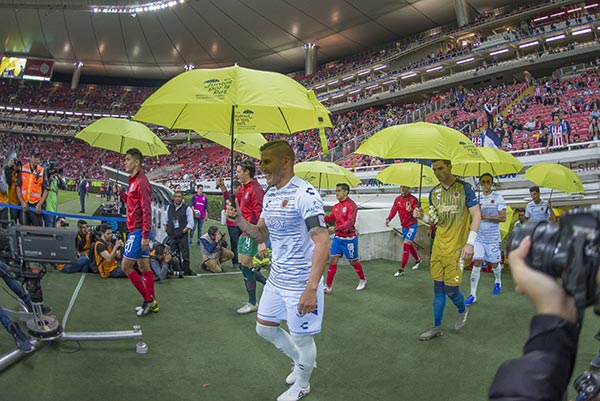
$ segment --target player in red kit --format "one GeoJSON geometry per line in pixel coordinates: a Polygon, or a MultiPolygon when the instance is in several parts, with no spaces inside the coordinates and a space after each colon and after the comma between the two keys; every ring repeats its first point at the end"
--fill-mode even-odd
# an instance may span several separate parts
{"type": "Polygon", "coordinates": [[[348,197],[350,187],[344,183],[336,184],[336,197],[339,202],[332,208],[331,214],[325,217],[325,223],[335,225],[329,228],[329,233],[334,235],[330,252],[330,262],[327,275],[325,293],[332,294],[332,285],[334,277],[337,271],[337,264],[342,254],[354,268],[359,278],[359,283],[356,289],[358,292],[365,288],[367,281],[364,274],[363,269],[358,257],[358,239],[355,226],[358,208],[355,202],[348,197]]]}
{"type": "Polygon", "coordinates": [[[138,316],[144,316],[151,312],[158,312],[159,308],[154,291],[154,278],[149,261],[149,242],[151,235],[152,216],[151,203],[151,189],[150,184],[141,167],[143,158],[142,153],[136,147],[126,151],[125,162],[125,169],[130,174],[127,194],[120,192],[121,198],[125,201],[127,208],[127,217],[126,221],[128,233],[123,256],[122,269],[133,285],[143,297],[143,305],[135,309],[138,316]],[[142,274],[142,278],[134,268],[136,262],[142,274]]]}
{"type": "Polygon", "coordinates": [[[402,263],[400,268],[394,275],[396,278],[404,275],[405,268],[409,258],[409,253],[413,256],[416,262],[412,269],[417,270],[421,262],[416,248],[413,242],[417,232],[418,227],[418,223],[417,219],[413,217],[413,211],[419,207],[417,198],[409,192],[410,188],[406,186],[401,186],[401,195],[396,198],[389,214],[386,220],[386,226],[389,226],[389,222],[394,218],[397,212],[401,223],[403,239],[404,238],[402,263]]]}

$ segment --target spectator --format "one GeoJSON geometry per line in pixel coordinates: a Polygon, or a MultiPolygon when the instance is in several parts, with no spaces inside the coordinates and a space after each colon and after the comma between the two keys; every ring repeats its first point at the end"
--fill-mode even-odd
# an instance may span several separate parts
{"type": "Polygon", "coordinates": [[[528,121],[524,124],[523,128],[528,131],[534,131],[536,128],[536,122],[535,122],[533,117],[530,117],[528,121]]]}
{"type": "Polygon", "coordinates": [[[208,209],[208,201],[206,195],[203,194],[203,185],[197,185],[197,192],[193,196],[191,201],[194,215],[195,223],[195,228],[193,228],[190,237],[189,245],[191,246],[193,241],[194,233],[195,229],[197,232],[197,244],[200,245],[200,239],[202,235],[202,231],[203,225],[208,209]]]}
{"type": "Polygon", "coordinates": [[[523,156],[529,156],[531,153],[529,151],[525,151],[530,149],[530,147],[529,143],[525,141],[522,145],[522,149],[520,149],[526,152],[522,152],[518,155],[523,156]]]}
{"type": "Polygon", "coordinates": [[[86,181],[85,175],[82,175],[78,185],[78,187],[77,191],[79,196],[80,204],[80,209],[79,213],[85,213],[85,198],[87,194],[88,186],[87,179],[86,181]]]}
{"type": "Polygon", "coordinates": [[[216,226],[210,226],[206,234],[203,235],[200,240],[200,245],[203,258],[203,267],[214,273],[221,273],[222,269],[221,264],[232,259],[234,255],[232,251],[226,249],[227,245],[223,235],[216,226]]]}

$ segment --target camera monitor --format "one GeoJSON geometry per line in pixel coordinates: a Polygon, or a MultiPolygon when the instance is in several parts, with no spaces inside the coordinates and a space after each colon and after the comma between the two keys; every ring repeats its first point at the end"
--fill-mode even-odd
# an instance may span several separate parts
{"type": "Polygon", "coordinates": [[[78,259],[76,243],[77,229],[72,229],[28,226],[9,226],[9,236],[11,243],[11,250],[15,259],[21,259],[27,262],[58,263],[76,263],[78,259]]]}

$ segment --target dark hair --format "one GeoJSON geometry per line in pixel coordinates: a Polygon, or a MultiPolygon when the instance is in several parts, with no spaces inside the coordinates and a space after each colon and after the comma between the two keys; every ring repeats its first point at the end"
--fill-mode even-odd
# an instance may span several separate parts
{"type": "Polygon", "coordinates": [[[440,159],[432,159],[431,161],[433,165],[434,162],[443,161],[446,166],[450,166],[451,165],[451,161],[450,160],[440,159]]]}
{"type": "Polygon", "coordinates": [[[140,150],[136,148],[131,148],[127,150],[126,154],[131,156],[136,159],[137,159],[141,164],[143,160],[143,156],[140,150]]]}
{"type": "Polygon", "coordinates": [[[530,194],[532,192],[538,192],[539,194],[540,190],[538,186],[531,186],[529,189],[530,194]]]}
{"type": "Polygon", "coordinates": [[[34,148],[33,147],[30,153],[30,156],[34,156],[34,157],[38,158],[40,157],[40,153],[38,149],[34,148]]]}
{"type": "Polygon", "coordinates": [[[246,160],[242,161],[239,165],[242,169],[248,171],[251,178],[254,178],[256,172],[256,168],[254,162],[250,160],[246,160]]]}
{"type": "Polygon", "coordinates": [[[238,188],[242,186],[241,182],[238,180],[233,180],[232,184],[232,188],[238,188]]]}
{"type": "Polygon", "coordinates": [[[487,176],[491,178],[490,179],[492,180],[493,183],[493,176],[489,173],[483,173],[479,178],[480,180],[487,176]]]}
{"type": "Polygon", "coordinates": [[[282,158],[286,157],[290,157],[292,163],[296,162],[295,161],[295,154],[291,146],[286,141],[282,140],[272,140],[262,145],[260,149],[261,152],[264,152],[265,150],[273,148],[277,152],[278,156],[282,158]]]}
{"type": "Polygon", "coordinates": [[[214,236],[215,236],[219,229],[215,226],[210,226],[207,232],[211,237],[214,236]]]}
{"type": "Polygon", "coordinates": [[[174,196],[177,195],[181,195],[183,198],[183,192],[181,190],[178,190],[174,191],[174,196]]]}
{"type": "Polygon", "coordinates": [[[112,228],[109,224],[105,223],[101,223],[103,224],[100,224],[99,229],[100,233],[103,234],[108,230],[112,230],[112,228]]]}
{"type": "Polygon", "coordinates": [[[340,183],[336,184],[336,187],[340,188],[345,191],[348,192],[350,191],[350,188],[348,184],[344,183],[340,183]]]}
{"type": "Polygon", "coordinates": [[[196,188],[198,190],[200,188],[204,188],[202,184],[198,184],[196,188]]]}
{"type": "Polygon", "coordinates": [[[80,219],[77,223],[78,227],[85,225],[87,225],[87,222],[85,220],[80,219]]]}
{"type": "Polygon", "coordinates": [[[159,258],[163,254],[166,247],[161,243],[156,243],[153,248],[154,253],[154,257],[159,258]]]}

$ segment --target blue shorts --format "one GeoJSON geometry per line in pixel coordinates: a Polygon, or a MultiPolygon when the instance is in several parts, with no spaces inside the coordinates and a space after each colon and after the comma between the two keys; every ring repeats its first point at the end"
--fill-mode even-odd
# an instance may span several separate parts
{"type": "Polygon", "coordinates": [[[330,256],[344,256],[348,260],[353,260],[358,259],[358,236],[351,239],[342,238],[338,237],[334,237],[331,244],[330,256]]]}
{"type": "Polygon", "coordinates": [[[406,240],[413,242],[415,238],[417,233],[418,227],[418,223],[415,223],[415,224],[407,228],[403,228],[402,231],[403,239],[406,240]]]}
{"type": "MultiPolygon", "coordinates": [[[[123,257],[132,260],[137,260],[141,258],[148,257],[150,256],[150,249],[142,250],[141,241],[142,243],[142,230],[141,228],[128,234],[124,248],[124,252],[123,257]]],[[[152,236],[150,231],[149,237],[151,240],[152,236]]]]}

